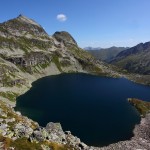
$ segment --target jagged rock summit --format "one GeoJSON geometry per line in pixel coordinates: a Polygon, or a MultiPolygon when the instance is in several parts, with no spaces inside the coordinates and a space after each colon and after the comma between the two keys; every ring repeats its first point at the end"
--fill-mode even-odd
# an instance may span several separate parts
{"type": "Polygon", "coordinates": [[[5,31],[5,36],[21,36],[30,38],[39,37],[44,37],[42,38],[48,37],[48,35],[42,27],[37,23],[33,20],[28,18],[29,17],[22,16],[24,15],[19,15],[18,17],[7,21],[8,22],[1,23],[0,26],[1,30],[5,31]]]}
{"type": "Polygon", "coordinates": [[[16,19],[20,21],[25,23],[30,24],[37,25],[35,26],[41,27],[38,23],[31,19],[30,19],[27,17],[21,14],[16,18],[16,19]]]}

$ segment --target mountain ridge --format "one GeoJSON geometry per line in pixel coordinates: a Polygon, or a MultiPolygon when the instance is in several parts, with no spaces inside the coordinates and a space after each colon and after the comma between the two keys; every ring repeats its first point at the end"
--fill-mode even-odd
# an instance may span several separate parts
{"type": "Polygon", "coordinates": [[[23,21],[28,24],[29,23],[34,25],[38,25],[37,26],[42,28],[42,26],[37,23],[37,22],[32,19],[30,19],[27,17],[21,14],[15,19],[21,20],[19,21],[23,21]]]}
{"type": "Polygon", "coordinates": [[[112,46],[114,47],[106,48],[102,48],[98,50],[87,50],[89,53],[93,55],[96,59],[101,60],[107,62],[108,62],[114,58],[116,56],[117,56],[118,53],[127,49],[129,48],[127,47],[120,47],[112,46]]]}
{"type": "Polygon", "coordinates": [[[149,61],[150,53],[150,42],[145,42],[147,43],[141,43],[133,47],[121,52],[111,61],[110,62],[110,63],[120,67],[127,70],[132,73],[144,74],[145,75],[150,75],[150,59],[149,61]]]}

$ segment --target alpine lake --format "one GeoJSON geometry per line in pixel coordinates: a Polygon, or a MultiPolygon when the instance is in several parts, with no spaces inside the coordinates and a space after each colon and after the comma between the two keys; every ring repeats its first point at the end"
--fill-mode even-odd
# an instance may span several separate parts
{"type": "Polygon", "coordinates": [[[146,101],[150,101],[150,87],[134,83],[126,79],[122,78],[111,78],[101,77],[92,75],[82,74],[62,74],[53,76],[45,77],[33,82],[32,87],[29,91],[17,98],[17,104],[15,110],[20,111],[24,115],[38,122],[40,126],[45,126],[49,122],[60,122],[64,131],[71,131],[72,134],[78,137],[85,143],[88,145],[97,146],[105,146],[112,143],[124,140],[129,140],[133,135],[133,130],[136,124],[140,123],[140,115],[133,106],[131,106],[127,100],[127,98],[136,98],[141,99],[146,101]]]}

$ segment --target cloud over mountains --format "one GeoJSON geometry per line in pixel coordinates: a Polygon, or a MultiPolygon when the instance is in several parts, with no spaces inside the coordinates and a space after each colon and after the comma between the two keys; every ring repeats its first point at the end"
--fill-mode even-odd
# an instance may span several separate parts
{"type": "Polygon", "coordinates": [[[57,18],[57,20],[61,22],[65,22],[67,20],[67,16],[64,14],[58,14],[56,18],[57,18]]]}

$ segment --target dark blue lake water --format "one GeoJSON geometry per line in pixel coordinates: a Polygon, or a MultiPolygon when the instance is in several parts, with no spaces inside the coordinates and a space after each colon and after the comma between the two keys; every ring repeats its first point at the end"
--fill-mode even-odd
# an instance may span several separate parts
{"type": "Polygon", "coordinates": [[[150,87],[137,84],[125,79],[119,79],[107,78],[95,76],[84,74],[63,74],[59,75],[53,76],[43,78],[38,80],[32,84],[33,87],[26,93],[18,98],[17,103],[16,110],[21,111],[25,115],[29,117],[38,122],[41,126],[45,126],[49,122],[60,122],[65,131],[71,130],[72,134],[77,136],[84,142],[89,145],[100,146],[106,145],[123,140],[131,139],[132,135],[132,131],[135,125],[140,122],[140,118],[138,112],[128,103],[127,98],[133,98],[131,97],[142,99],[147,101],[150,100],[150,87]]]}

